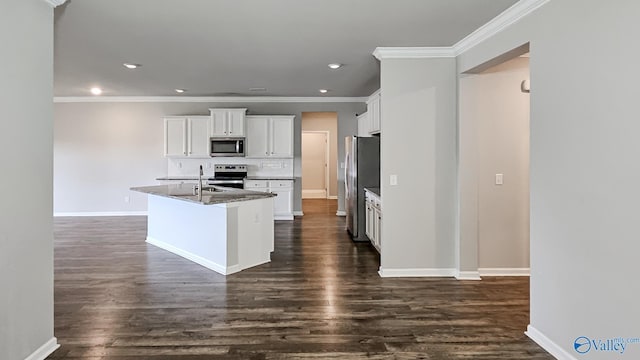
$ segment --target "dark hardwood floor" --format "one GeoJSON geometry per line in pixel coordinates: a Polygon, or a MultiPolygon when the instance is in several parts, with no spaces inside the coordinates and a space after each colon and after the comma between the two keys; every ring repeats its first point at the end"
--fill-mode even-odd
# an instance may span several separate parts
{"type": "Polygon", "coordinates": [[[272,262],[225,277],[144,242],[146,231],[146,217],[92,218],[56,218],[55,223],[55,335],[63,346],[47,359],[175,359],[180,360],[215,359],[554,359],[523,334],[528,322],[528,278],[489,278],[476,282],[429,278],[383,279],[378,276],[379,256],[368,244],[351,242],[344,229],[344,218],[336,217],[336,201],[305,200],[303,204],[304,217],[291,222],[276,222],[276,249],[272,256],[272,262]]]}

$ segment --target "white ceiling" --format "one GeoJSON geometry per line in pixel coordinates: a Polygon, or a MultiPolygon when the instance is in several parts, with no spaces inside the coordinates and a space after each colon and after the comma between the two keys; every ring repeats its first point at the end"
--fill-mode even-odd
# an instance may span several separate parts
{"type": "Polygon", "coordinates": [[[514,4],[518,0],[70,0],[55,10],[55,81],[54,92],[56,96],[88,96],[90,86],[102,86],[105,96],[176,96],[175,87],[189,90],[181,96],[367,96],[379,88],[379,64],[371,54],[376,47],[413,46],[451,46],[514,4]],[[126,62],[143,64],[139,70],[127,70],[122,66],[126,62]],[[344,68],[331,71],[326,65],[333,62],[344,63],[344,68]],[[258,92],[248,91],[253,87],[265,87],[268,91],[258,92]],[[317,91],[322,88],[330,89],[329,93],[322,95],[317,91]]]}

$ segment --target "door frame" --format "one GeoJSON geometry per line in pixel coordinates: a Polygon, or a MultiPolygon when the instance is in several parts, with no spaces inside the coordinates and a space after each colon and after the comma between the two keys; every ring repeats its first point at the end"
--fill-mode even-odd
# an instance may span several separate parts
{"type": "MultiPolygon", "coordinates": [[[[304,134],[309,133],[319,133],[325,135],[325,157],[324,161],[325,187],[325,198],[328,199],[330,198],[329,186],[330,176],[329,168],[328,168],[330,161],[330,148],[329,144],[330,138],[330,131],[324,130],[302,130],[301,134],[301,161],[304,161],[304,153],[302,149],[304,149],[304,144],[303,142],[304,134]]],[[[302,198],[305,199],[304,192],[304,188],[302,188],[302,198]]],[[[305,197],[308,198],[315,198],[313,197],[305,197]]],[[[304,181],[304,178],[301,179],[304,181]]]]}

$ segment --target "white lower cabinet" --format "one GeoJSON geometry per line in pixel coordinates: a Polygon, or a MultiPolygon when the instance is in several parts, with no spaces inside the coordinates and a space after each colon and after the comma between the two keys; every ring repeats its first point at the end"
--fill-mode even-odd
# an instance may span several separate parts
{"type": "Polygon", "coordinates": [[[382,222],[381,207],[381,201],[380,197],[371,191],[365,190],[365,207],[366,211],[365,226],[365,234],[370,240],[373,246],[379,251],[381,250],[381,226],[382,222]]]}
{"type": "Polygon", "coordinates": [[[293,180],[245,180],[244,185],[244,189],[249,190],[266,192],[270,192],[277,195],[274,199],[274,216],[275,220],[293,220],[293,180]]]}

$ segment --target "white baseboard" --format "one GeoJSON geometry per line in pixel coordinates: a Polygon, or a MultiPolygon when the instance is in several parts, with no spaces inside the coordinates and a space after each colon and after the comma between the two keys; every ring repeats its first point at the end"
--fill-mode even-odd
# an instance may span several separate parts
{"type": "Polygon", "coordinates": [[[57,342],[57,337],[53,337],[29,356],[24,359],[27,360],[43,360],[51,354],[61,346],[57,342]]]}
{"type": "Polygon", "coordinates": [[[338,198],[337,196],[329,196],[328,199],[335,200],[339,199],[338,198]]]}
{"type": "Polygon", "coordinates": [[[189,252],[185,251],[174,246],[150,237],[146,237],[146,242],[157,247],[170,252],[174,254],[182,257],[193,262],[223,275],[228,275],[240,271],[236,265],[236,267],[232,266],[227,267],[203,258],[199,256],[189,252]]]}
{"type": "Polygon", "coordinates": [[[336,216],[346,216],[346,211],[339,210],[336,212],[336,216]]]}
{"type": "Polygon", "coordinates": [[[302,199],[326,199],[327,195],[326,190],[302,190],[302,199]]]}
{"type": "Polygon", "coordinates": [[[293,214],[295,216],[304,216],[304,215],[302,211],[294,211],[293,214]]]}
{"type": "Polygon", "coordinates": [[[455,275],[456,279],[459,280],[482,280],[480,276],[480,275],[479,271],[457,271],[457,275],[455,275]]]}
{"type": "Polygon", "coordinates": [[[290,215],[274,215],[274,220],[285,220],[287,221],[294,220],[294,214],[290,215]]]}
{"type": "Polygon", "coordinates": [[[456,270],[452,268],[420,268],[398,269],[385,269],[380,266],[379,273],[380,277],[452,277],[456,274],[456,270]]]}
{"type": "Polygon", "coordinates": [[[530,268],[479,268],[478,270],[480,276],[530,276],[530,268]]]}
{"type": "Polygon", "coordinates": [[[525,336],[526,335],[554,357],[559,360],[576,360],[578,359],[565,350],[531,325],[529,324],[525,332],[525,336]]]}
{"type": "Polygon", "coordinates": [[[54,212],[54,217],[98,217],[119,216],[147,216],[147,211],[125,211],[123,212],[54,212]]]}

